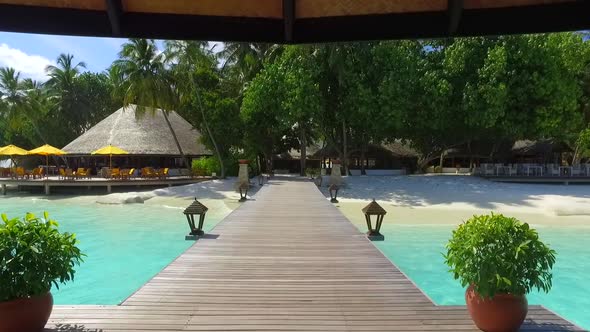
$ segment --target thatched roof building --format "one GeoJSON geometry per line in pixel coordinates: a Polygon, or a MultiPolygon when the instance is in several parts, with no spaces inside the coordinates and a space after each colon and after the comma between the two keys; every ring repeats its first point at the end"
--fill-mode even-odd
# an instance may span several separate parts
{"type": "Polygon", "coordinates": [[[555,153],[574,152],[567,144],[563,142],[550,139],[544,139],[542,140],[520,140],[515,142],[512,147],[511,151],[513,155],[518,156],[538,156],[549,155],[555,153]]]}
{"type": "MultiPolygon", "coordinates": [[[[153,111],[147,109],[145,114],[137,116],[136,111],[137,105],[130,105],[115,112],[97,124],[63,148],[69,155],[89,155],[94,151],[106,145],[111,144],[127,151],[132,155],[141,156],[181,156],[161,110],[157,109],[153,111]]],[[[193,157],[212,154],[200,141],[201,134],[189,123],[175,112],[171,111],[167,114],[185,155],[193,157]]]]}

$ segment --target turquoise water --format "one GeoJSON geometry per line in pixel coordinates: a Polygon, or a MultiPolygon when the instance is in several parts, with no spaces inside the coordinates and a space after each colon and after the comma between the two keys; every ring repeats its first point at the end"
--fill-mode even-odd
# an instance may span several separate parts
{"type": "MultiPolygon", "coordinates": [[[[0,198],[0,212],[5,213],[10,217],[21,216],[26,212],[31,212],[41,216],[43,211],[48,211],[51,217],[59,222],[60,230],[76,233],[81,250],[87,255],[83,264],[78,267],[74,282],[52,290],[56,304],[119,304],[187,249],[193,242],[184,240],[184,236],[188,233],[188,226],[181,208],[174,208],[144,204],[122,205],[100,205],[91,201],[63,199],[37,199],[29,197],[20,198],[0,198]]],[[[211,229],[222,216],[208,216],[205,223],[206,230],[211,229]]]]}
{"type": "MultiPolygon", "coordinates": [[[[452,278],[441,254],[445,251],[444,247],[455,225],[422,225],[394,224],[383,225],[382,232],[387,240],[373,243],[428,295],[438,305],[464,305],[464,289],[452,278]]],[[[590,330],[590,285],[588,281],[590,276],[590,216],[588,226],[575,226],[561,227],[541,225],[533,225],[539,232],[541,239],[558,252],[557,261],[554,267],[553,288],[549,294],[532,293],[528,295],[529,304],[540,304],[582,327],[590,330]]]]}

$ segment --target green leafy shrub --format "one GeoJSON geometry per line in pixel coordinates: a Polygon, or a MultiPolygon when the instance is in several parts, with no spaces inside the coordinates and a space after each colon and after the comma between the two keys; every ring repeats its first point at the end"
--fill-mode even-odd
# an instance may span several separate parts
{"type": "Polygon", "coordinates": [[[457,227],[447,245],[447,252],[444,256],[446,264],[450,267],[455,279],[460,280],[462,286],[473,285],[476,291],[484,298],[489,298],[500,293],[508,293],[518,295],[523,295],[528,293],[534,288],[548,293],[552,285],[552,275],[551,270],[555,261],[556,252],[540,241],[537,231],[530,228],[528,224],[513,218],[493,213],[489,215],[475,216],[457,227]]]}
{"type": "Polygon", "coordinates": [[[202,176],[210,176],[214,173],[217,173],[218,176],[220,172],[220,166],[217,158],[211,157],[202,157],[192,161],[192,165],[193,173],[202,176]]]}
{"type": "Polygon", "coordinates": [[[82,262],[83,255],[77,246],[77,241],[74,234],[58,232],[58,222],[48,219],[48,214],[44,213],[44,218],[38,218],[28,212],[23,219],[16,218],[8,219],[4,213],[0,225],[0,302],[42,295],[50,291],[52,285],[59,289],[59,283],[65,283],[74,279],[75,271],[74,267],[82,262]]]}
{"type": "Polygon", "coordinates": [[[313,178],[318,177],[320,173],[320,169],[316,168],[306,168],[305,172],[308,177],[313,178]]]}

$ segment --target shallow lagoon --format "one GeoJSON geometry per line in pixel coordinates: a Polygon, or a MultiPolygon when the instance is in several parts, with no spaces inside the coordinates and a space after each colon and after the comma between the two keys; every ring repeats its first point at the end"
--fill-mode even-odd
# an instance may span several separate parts
{"type": "MultiPolygon", "coordinates": [[[[384,203],[384,207],[388,212],[385,218],[382,232],[386,241],[373,243],[429,296],[438,305],[464,305],[464,289],[452,278],[441,254],[445,251],[445,245],[456,225],[476,213],[487,213],[483,210],[460,210],[400,207],[384,203]]],[[[528,296],[529,304],[540,304],[586,329],[590,329],[590,285],[587,278],[590,273],[590,246],[587,241],[590,237],[590,216],[554,216],[539,214],[506,213],[530,224],[539,231],[541,239],[550,245],[558,254],[554,269],[553,290],[548,294],[533,293],[528,296]]],[[[340,202],[339,208],[362,232],[366,231],[366,225],[360,209],[367,203],[351,202],[340,202]]]]}
{"type": "MultiPolygon", "coordinates": [[[[48,211],[51,218],[59,222],[61,231],[75,232],[81,249],[87,256],[84,263],[78,268],[73,282],[52,290],[56,304],[117,304],[123,301],[181,254],[194,242],[185,241],[184,237],[188,232],[188,226],[182,211],[191,201],[190,199],[170,198],[154,198],[142,204],[106,205],[95,203],[97,197],[93,196],[67,198],[54,196],[49,198],[29,196],[21,197],[0,197],[0,210],[10,217],[23,216],[26,211],[42,216],[43,211],[48,211]]],[[[204,202],[211,209],[207,216],[204,229],[210,230],[231,211],[221,200],[204,202]]]]}

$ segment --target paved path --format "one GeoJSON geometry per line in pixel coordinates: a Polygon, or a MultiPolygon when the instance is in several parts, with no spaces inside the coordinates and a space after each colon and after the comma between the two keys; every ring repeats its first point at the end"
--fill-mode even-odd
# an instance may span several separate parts
{"type": "MultiPolygon", "coordinates": [[[[232,213],[213,230],[218,238],[202,239],[119,306],[59,306],[54,310],[49,331],[208,331],[476,331],[464,307],[436,306],[401,272],[309,182],[275,181],[261,189],[253,200],[247,202],[232,213]]],[[[527,324],[522,330],[557,331],[573,331],[575,327],[541,307],[531,307],[527,324]]]]}

